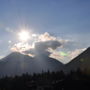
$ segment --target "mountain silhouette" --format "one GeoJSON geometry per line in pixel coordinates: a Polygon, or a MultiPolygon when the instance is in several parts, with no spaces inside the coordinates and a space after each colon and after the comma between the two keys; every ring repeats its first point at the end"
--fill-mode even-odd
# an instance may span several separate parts
{"type": "Polygon", "coordinates": [[[82,71],[89,70],[90,72],[90,47],[88,48],[86,49],[88,50],[86,50],[80,54],[80,55],[75,58],[70,62],[66,65],[66,70],[69,71],[73,70],[72,71],[74,70],[81,69],[82,71]]]}
{"type": "Polygon", "coordinates": [[[10,54],[4,58],[0,60],[0,76],[2,76],[9,75],[7,76],[16,75],[20,75],[24,73],[28,73],[27,72],[31,74],[35,73],[39,73],[43,71],[49,71],[47,70],[51,71],[55,71],[62,70],[64,66],[63,64],[58,61],[47,56],[43,56],[45,55],[36,57],[33,58],[29,56],[25,55],[22,54],[17,52],[14,52],[10,54]]]}
{"type": "Polygon", "coordinates": [[[64,72],[68,72],[73,71],[79,69],[80,69],[84,71],[86,71],[84,70],[90,71],[90,47],[88,48],[86,49],[88,50],[86,50],[78,56],[72,60],[67,64],[65,65],[61,63],[61,62],[55,59],[51,58],[46,55],[43,55],[43,53],[40,57],[40,55],[32,58],[33,57],[27,56],[29,55],[24,55],[18,52],[14,52],[10,54],[4,58],[0,60],[0,76],[2,76],[9,75],[7,76],[16,75],[20,75],[24,73],[31,73],[29,74],[37,73],[41,73],[43,71],[58,71],[63,70],[64,72]]]}

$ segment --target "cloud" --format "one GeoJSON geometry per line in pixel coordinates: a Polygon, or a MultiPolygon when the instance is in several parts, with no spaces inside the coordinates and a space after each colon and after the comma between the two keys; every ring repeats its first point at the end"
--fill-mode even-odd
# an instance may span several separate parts
{"type": "Polygon", "coordinates": [[[35,44],[35,48],[38,50],[44,50],[50,48],[55,49],[60,46],[61,46],[61,43],[59,41],[55,40],[51,41],[53,40],[48,40],[50,41],[40,42],[36,42],[35,44]]]}
{"type": "Polygon", "coordinates": [[[70,51],[69,53],[69,57],[71,60],[78,56],[80,54],[87,49],[85,48],[81,49],[75,49],[74,51],[70,51]]]}
{"type": "Polygon", "coordinates": [[[7,42],[10,44],[13,42],[10,40],[7,42]]]}
{"type": "Polygon", "coordinates": [[[47,41],[56,40],[56,37],[50,35],[49,33],[45,32],[45,33],[40,35],[39,38],[40,41],[47,41]]]}
{"type": "Polygon", "coordinates": [[[55,50],[51,50],[52,54],[51,52],[50,57],[54,58],[58,60],[63,63],[67,63],[72,60],[84,51],[87,49],[85,48],[81,49],[76,49],[72,51],[63,51],[59,50],[61,51],[55,50]]]}
{"type": "Polygon", "coordinates": [[[13,33],[15,32],[9,27],[8,27],[2,23],[0,23],[0,30],[3,30],[3,28],[6,32],[13,33]]]}
{"type": "Polygon", "coordinates": [[[14,31],[8,27],[6,27],[5,30],[10,33],[13,33],[14,31]]]}
{"type": "Polygon", "coordinates": [[[54,50],[50,48],[48,50],[51,52],[50,57],[58,60],[63,60],[64,58],[64,56],[60,55],[60,52],[56,50],[54,50]]]}
{"type": "Polygon", "coordinates": [[[11,51],[17,52],[21,52],[22,54],[22,52],[30,49],[31,48],[33,47],[31,46],[27,43],[20,43],[22,42],[15,44],[11,47],[11,51]]]}
{"type": "Polygon", "coordinates": [[[48,55],[48,57],[51,52],[47,50],[49,49],[47,48],[50,48],[54,50],[61,46],[61,44],[62,46],[61,41],[58,41],[60,40],[55,37],[50,35],[50,34],[46,32],[43,34],[36,34],[34,35],[38,37],[36,38],[32,38],[33,40],[32,44],[31,42],[30,44],[25,42],[25,43],[20,42],[13,45],[11,49],[13,51],[21,52],[27,54],[39,55],[43,54],[44,55],[48,55]]]}
{"type": "Polygon", "coordinates": [[[48,40],[50,41],[38,42],[36,42],[34,47],[31,51],[31,49],[27,51],[25,51],[25,53],[30,54],[30,53],[36,55],[43,55],[41,54],[49,56],[50,52],[49,53],[48,48],[56,49],[57,47],[61,46],[61,43],[57,41],[53,40],[54,41],[50,40],[52,41],[48,40]]]}
{"type": "Polygon", "coordinates": [[[0,59],[4,58],[6,56],[0,56],[0,59]]]}
{"type": "Polygon", "coordinates": [[[71,41],[67,39],[58,38],[50,35],[50,34],[46,32],[43,34],[35,34],[35,36],[32,41],[34,42],[30,43],[26,42],[24,43],[20,42],[13,45],[11,49],[13,51],[19,52],[33,57],[36,56],[42,57],[47,56],[58,60],[65,63],[69,61],[77,56],[86,49],[78,49],[76,48],[77,49],[73,48],[75,49],[70,48],[71,45],[71,47],[75,45],[73,44],[77,44],[73,41],[71,41]]]}

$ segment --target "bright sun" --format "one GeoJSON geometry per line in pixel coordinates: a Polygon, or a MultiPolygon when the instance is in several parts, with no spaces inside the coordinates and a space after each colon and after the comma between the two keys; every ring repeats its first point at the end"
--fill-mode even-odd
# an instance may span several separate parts
{"type": "Polygon", "coordinates": [[[18,33],[19,39],[23,42],[28,41],[30,39],[30,35],[29,32],[24,30],[25,31],[20,31],[22,32],[18,33]]]}

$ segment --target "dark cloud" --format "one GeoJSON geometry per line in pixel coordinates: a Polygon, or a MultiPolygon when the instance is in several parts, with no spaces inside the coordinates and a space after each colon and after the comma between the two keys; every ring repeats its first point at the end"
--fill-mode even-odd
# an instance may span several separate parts
{"type": "Polygon", "coordinates": [[[57,48],[61,46],[61,43],[59,41],[55,40],[50,40],[52,41],[46,41],[42,42],[41,40],[41,42],[37,42],[35,43],[35,47],[34,48],[24,52],[27,54],[32,54],[36,56],[38,55],[42,55],[49,56],[50,54],[50,52],[46,49],[50,48],[55,50],[57,48]]]}

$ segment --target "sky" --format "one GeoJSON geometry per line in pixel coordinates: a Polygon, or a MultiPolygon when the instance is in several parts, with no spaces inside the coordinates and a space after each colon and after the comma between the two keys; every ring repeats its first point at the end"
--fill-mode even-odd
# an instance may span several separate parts
{"type": "MultiPolygon", "coordinates": [[[[76,56],[88,47],[90,46],[90,38],[89,40],[90,34],[90,0],[0,0],[0,58],[7,56],[8,54],[12,52],[12,48],[15,48],[17,45],[22,46],[22,42],[19,41],[17,34],[21,32],[21,29],[26,28],[28,29],[28,32],[33,32],[33,34],[37,35],[38,39],[34,39],[35,46],[37,47],[37,43],[44,41],[47,42],[51,40],[55,40],[60,42],[61,46],[54,49],[50,47],[54,46],[52,45],[44,49],[48,49],[51,54],[50,56],[58,59],[65,63],[76,56]],[[40,40],[40,37],[44,37],[45,40],[40,40]],[[47,38],[48,36],[48,40],[47,38]],[[57,57],[61,57],[59,58],[57,57]]],[[[30,41],[26,43],[24,41],[24,45],[27,49],[28,46],[31,46],[30,41]]],[[[33,41],[32,39],[31,41],[33,41]]]]}

